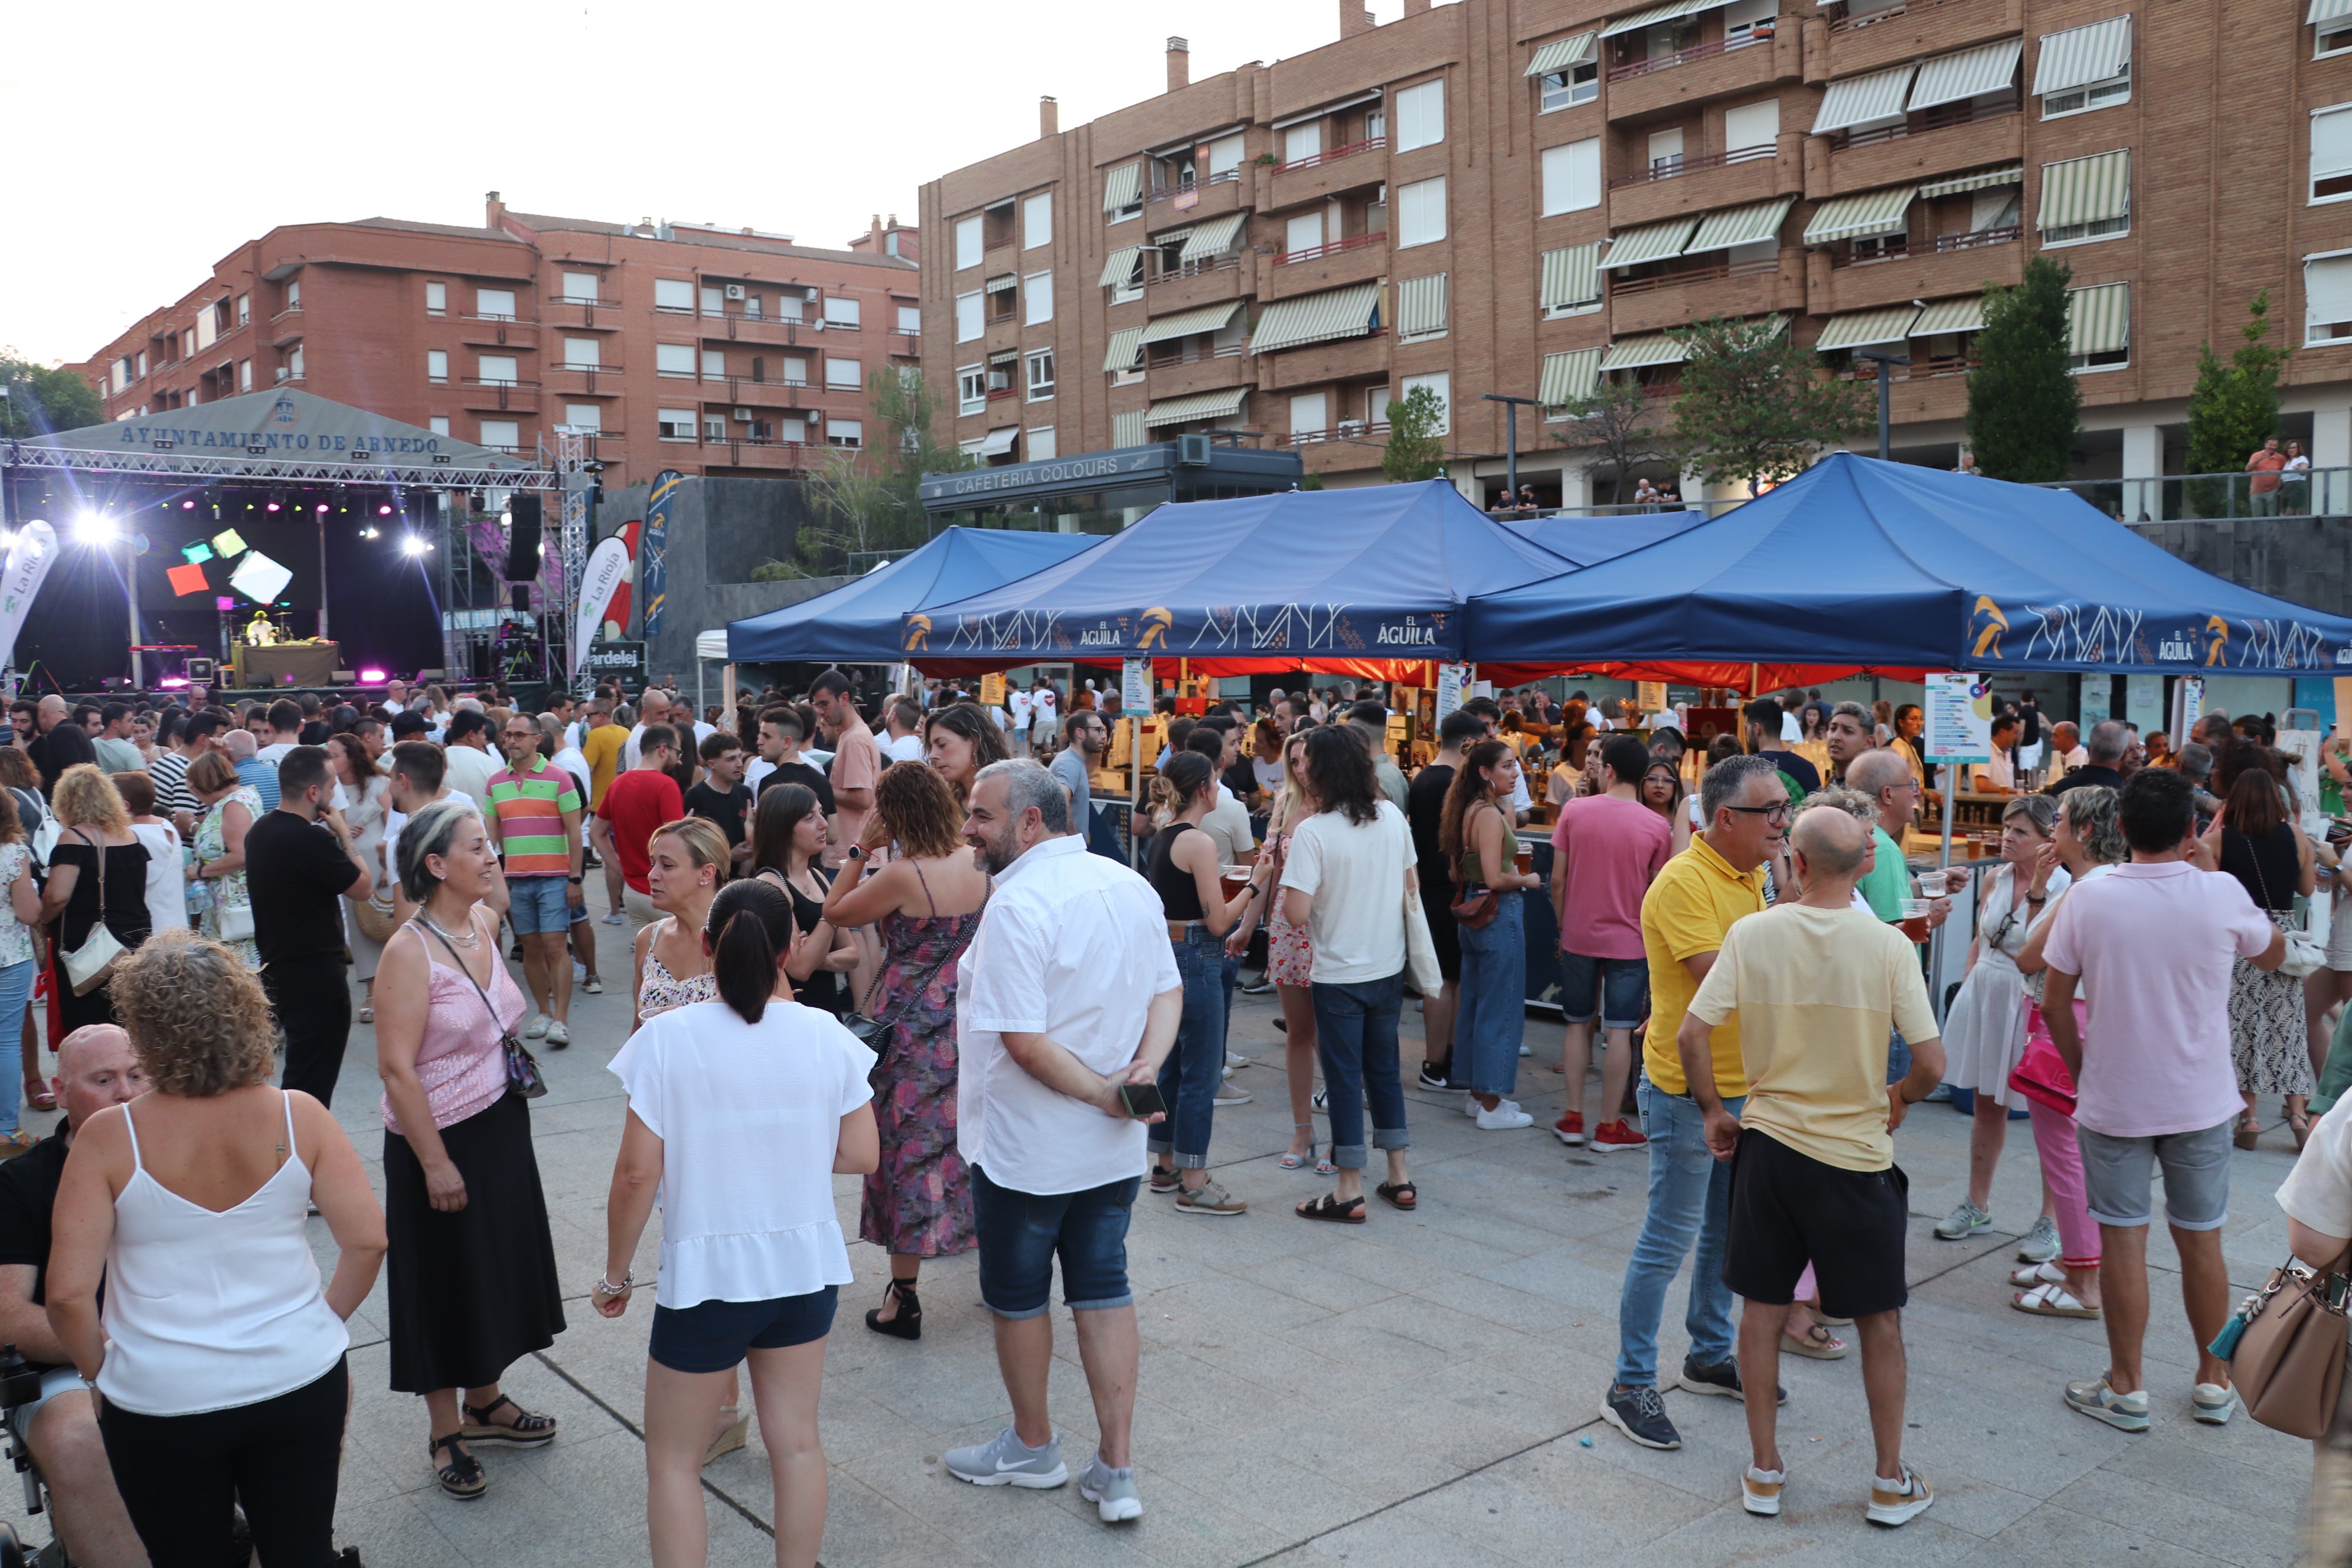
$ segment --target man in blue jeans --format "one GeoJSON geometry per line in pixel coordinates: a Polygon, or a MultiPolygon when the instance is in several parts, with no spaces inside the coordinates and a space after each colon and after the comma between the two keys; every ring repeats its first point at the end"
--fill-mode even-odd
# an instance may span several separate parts
{"type": "MultiPolygon", "coordinates": [[[[1701,781],[1700,804],[1707,826],[1655,877],[1643,900],[1640,918],[1653,1000],[1638,1097],[1646,1133],[1649,1171],[1647,1211],[1622,1287],[1619,1313],[1621,1343],[1615,1376],[1603,1400],[1602,1417],[1633,1441],[1650,1448],[1679,1449],[1682,1438],[1668,1417],[1658,1388],[1656,1340],[1667,1290],[1696,1242],[1686,1320],[1691,1343],[1678,1384],[1687,1391],[1743,1398],[1731,1320],[1732,1294],[1721,1277],[1728,1214],[1729,1173],[1706,1146],[1703,1117],[1685,1079],[1675,1042],[1684,1016],[1734,922],[1764,910],[1762,862],[1788,828],[1789,799],[1774,763],[1763,755],[1738,755],[1715,764],[1701,781]]],[[[1710,1032],[1717,1092],[1735,1118],[1744,1103],[1747,1087],[1736,1015],[1710,1032]]]]}

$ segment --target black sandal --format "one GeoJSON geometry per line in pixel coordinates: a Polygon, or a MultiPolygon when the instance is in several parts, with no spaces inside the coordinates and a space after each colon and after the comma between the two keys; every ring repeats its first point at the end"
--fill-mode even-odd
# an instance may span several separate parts
{"type": "Polygon", "coordinates": [[[466,1422],[457,1435],[469,1443],[496,1443],[517,1447],[540,1447],[554,1440],[558,1420],[551,1415],[529,1414],[503,1394],[495,1402],[478,1409],[468,1405],[461,1405],[466,1422]],[[511,1407],[517,1414],[512,1425],[493,1424],[487,1418],[502,1407],[511,1407]]]}
{"type": "Polygon", "coordinates": [[[893,1277],[886,1289],[886,1297],[895,1299],[898,1307],[895,1314],[887,1320],[881,1318],[879,1309],[868,1310],[864,1317],[866,1324],[872,1331],[909,1341],[919,1340],[921,1331],[921,1307],[914,1282],[893,1277]]]}
{"type": "Polygon", "coordinates": [[[449,1464],[436,1466],[436,1479],[446,1495],[464,1500],[478,1500],[487,1490],[487,1476],[477,1458],[457,1446],[464,1439],[461,1432],[428,1441],[428,1463],[446,1448],[449,1458],[449,1464]]]}
{"type": "Polygon", "coordinates": [[[1360,1225],[1366,1223],[1363,1199],[1360,1196],[1343,1203],[1336,1197],[1336,1193],[1327,1193],[1319,1198],[1295,1205],[1295,1213],[1301,1218],[1343,1224],[1360,1225]]]}
{"type": "Polygon", "coordinates": [[[1417,1188],[1412,1181],[1400,1183],[1381,1183],[1375,1188],[1379,1195],[1400,1211],[1412,1211],[1417,1205],[1417,1188]]]}

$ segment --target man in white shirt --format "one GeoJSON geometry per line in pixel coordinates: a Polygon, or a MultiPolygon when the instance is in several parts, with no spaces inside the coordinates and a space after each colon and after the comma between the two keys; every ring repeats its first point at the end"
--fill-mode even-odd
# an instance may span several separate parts
{"type": "Polygon", "coordinates": [[[926,750],[920,731],[921,712],[914,699],[902,696],[891,700],[887,711],[887,738],[881,745],[882,754],[892,762],[919,762],[925,760],[926,750]]]}
{"type": "Polygon", "coordinates": [[[491,734],[488,718],[474,707],[455,710],[444,742],[446,753],[446,774],[449,787],[478,803],[488,800],[490,779],[503,766],[501,759],[489,749],[491,734]]]}
{"type": "Polygon", "coordinates": [[[1145,1123],[1163,1114],[1131,1115],[1123,1090],[1157,1097],[1156,1079],[1181,1020],[1182,993],[1158,895],[1130,868],[1092,854],[1072,832],[1067,792],[1043,766],[1017,759],[983,767],[974,783],[964,834],[994,879],[992,896],[963,965],[958,998],[958,1149],[970,1169],[985,1307],[993,1314],[999,1368],[1013,1402],[1013,1422],[989,1443],[945,1452],[948,1472],[975,1484],[1050,1489],[1068,1480],[1047,1406],[1054,1340],[1048,1297],[1057,1252],[1100,1432],[1097,1452],[1079,1475],[1080,1492],[1107,1523],[1140,1517],[1129,1444],[1140,1346],[1126,1263],[1127,1227],[1145,1164],[1145,1123]]]}
{"type": "Polygon", "coordinates": [[[267,718],[270,740],[257,748],[256,757],[273,770],[299,742],[302,719],[300,707],[290,700],[279,699],[269,704],[267,718]]]}
{"type": "Polygon", "coordinates": [[[640,742],[644,731],[648,725],[664,722],[683,729],[690,722],[697,749],[701,740],[717,731],[713,725],[690,718],[690,709],[675,701],[667,692],[657,687],[650,687],[644,692],[638,713],[638,721],[632,730],[624,749],[623,771],[635,770],[641,761],[640,742]]]}
{"type": "Polygon", "coordinates": [[[408,689],[405,683],[395,679],[387,682],[382,705],[387,716],[398,714],[405,710],[408,689]]]}
{"type": "Polygon", "coordinates": [[[1010,687],[1005,701],[996,715],[1000,728],[1005,731],[1014,756],[1026,758],[1032,754],[1030,734],[1032,701],[1029,691],[1017,687],[1010,687]]]}
{"type": "Polygon", "coordinates": [[[2020,720],[2012,713],[1995,716],[1990,729],[1990,755],[1989,761],[1974,764],[1972,768],[1973,786],[1977,793],[2006,795],[2016,794],[2013,752],[2020,729],[2020,720]]]}
{"type": "Polygon", "coordinates": [[[2074,722],[2062,721],[2053,726],[2046,753],[2049,759],[2048,782],[2055,783],[2069,772],[2085,765],[2089,760],[2086,748],[2081,744],[2079,729],[2074,722]]]}

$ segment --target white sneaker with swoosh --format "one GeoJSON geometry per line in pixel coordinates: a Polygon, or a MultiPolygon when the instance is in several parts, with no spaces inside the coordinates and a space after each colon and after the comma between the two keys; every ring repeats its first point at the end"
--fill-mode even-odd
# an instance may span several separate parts
{"type": "Polygon", "coordinates": [[[950,1475],[980,1486],[1009,1485],[1035,1489],[1057,1488],[1066,1483],[1068,1473],[1058,1451],[1058,1434],[1041,1448],[1031,1449],[1007,1426],[990,1443],[946,1450],[942,1461],[950,1475]]]}

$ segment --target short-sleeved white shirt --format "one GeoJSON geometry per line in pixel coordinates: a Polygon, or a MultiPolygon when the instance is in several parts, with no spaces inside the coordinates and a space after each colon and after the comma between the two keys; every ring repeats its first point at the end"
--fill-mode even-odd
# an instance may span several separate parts
{"type": "Polygon", "coordinates": [[[688,1005],[647,1019],[608,1064],[626,1089],[630,1109],[664,1143],[659,1200],[663,1211],[657,1303],[676,1310],[709,1300],[758,1301],[805,1294],[854,1280],[835,1204],[833,1176],[841,1118],[873,1098],[867,1079],[877,1058],[830,1015],[796,1003],[771,999],[759,1024],[750,1024],[722,1001],[688,1005]]]}
{"type": "Polygon", "coordinates": [[[2352,1239],[2352,1096],[2347,1096],[2315,1124],[2307,1142],[2289,1175],[2274,1194],[2280,1205],[2291,1217],[2327,1236],[2352,1239]]]}
{"type": "Polygon", "coordinates": [[[1142,877],[1108,858],[1088,854],[1083,837],[1065,836],[1038,844],[997,875],[985,913],[959,971],[958,1148],[961,1157],[1002,1187],[1039,1195],[1080,1192],[1140,1174],[1145,1168],[1145,1127],[1062,1094],[1034,1079],[1009,1055],[1001,1037],[1006,1033],[1045,1033],[1097,1073],[1111,1076],[1134,1060],[1152,999],[1181,985],[1160,900],[1142,877]]]}
{"type": "Polygon", "coordinates": [[[1383,797],[1370,824],[1353,824],[1338,812],[1322,812],[1302,822],[1292,836],[1281,885],[1313,896],[1309,934],[1313,944],[1312,980],[1326,984],[1351,984],[1381,980],[1402,972],[1405,964],[1404,876],[1415,858],[1406,817],[1383,797]]]}

